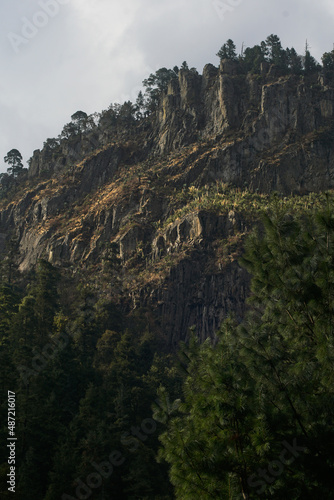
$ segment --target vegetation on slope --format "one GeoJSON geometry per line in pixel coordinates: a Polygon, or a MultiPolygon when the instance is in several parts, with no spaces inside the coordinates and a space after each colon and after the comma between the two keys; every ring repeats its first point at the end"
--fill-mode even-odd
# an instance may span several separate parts
{"type": "MultiPolygon", "coordinates": [[[[254,234],[248,239],[242,262],[252,274],[252,291],[250,310],[242,324],[238,325],[231,319],[223,323],[217,346],[209,339],[200,346],[194,335],[191,344],[182,346],[181,357],[185,371],[183,395],[174,402],[172,412],[156,409],[155,418],[167,426],[160,438],[162,445],[159,456],[170,464],[170,476],[178,499],[256,499],[260,498],[295,499],[331,498],[333,487],[333,355],[333,332],[334,276],[333,271],[334,215],[333,198],[319,210],[305,211],[298,215],[276,201],[264,219],[265,235],[254,234]]],[[[160,388],[160,397],[165,398],[166,390],[160,388]]]]}
{"type": "MultiPolygon", "coordinates": [[[[18,150],[13,150],[11,169],[0,179],[3,210],[22,204],[26,196],[37,202],[80,190],[87,165],[111,148],[122,148],[123,157],[112,180],[84,192],[72,202],[35,223],[36,232],[82,240],[88,251],[77,266],[57,269],[41,258],[36,268],[21,276],[16,269],[15,239],[1,263],[0,322],[1,387],[6,401],[6,391],[15,391],[17,404],[16,495],[23,500],[70,500],[77,498],[148,500],[211,498],[330,498],[332,489],[333,405],[333,207],[332,194],[272,196],[220,182],[206,183],[200,175],[189,181],[194,168],[200,167],[202,158],[231,141],[231,137],[202,141],[163,158],[137,154],[145,124],[153,115],[169,83],[183,70],[197,72],[183,63],[182,68],[161,69],[144,81],[145,93],[139,95],[136,103],[115,104],[95,117],[78,110],[57,139],[46,139],[44,149],[50,161],[62,158],[62,146],[68,148],[68,163],[54,174],[25,179],[18,150]],[[207,265],[223,268],[240,259],[253,277],[250,310],[241,325],[231,318],[224,323],[214,342],[209,339],[201,345],[194,339],[181,350],[181,368],[169,350],[170,346],[150,307],[139,307],[136,298],[144,287],[157,283],[162,286],[171,269],[183,259],[193,259],[198,246],[209,242],[182,241],[177,250],[154,257],[141,238],[129,258],[121,260],[118,253],[123,236],[136,227],[148,226],[156,236],[164,236],[177,222],[200,212],[241,219],[244,225],[223,239],[214,236],[207,265]],[[128,211],[110,242],[100,241],[102,228],[93,221],[102,220],[107,207],[130,203],[128,194],[155,198],[167,207],[160,220],[142,205],[128,211]],[[90,143],[81,156],[73,153],[76,142],[86,140],[90,143]],[[114,141],[100,144],[98,133],[109,130],[114,141]],[[134,301],[131,313],[124,306],[124,301],[134,301]],[[255,223],[259,231],[248,237],[255,223]],[[246,253],[240,258],[246,240],[246,253]],[[133,131],[140,134],[129,140],[133,131]]],[[[325,53],[321,69],[306,48],[304,58],[291,49],[283,49],[278,38],[272,35],[264,42],[237,55],[231,39],[222,47],[217,56],[239,65],[240,72],[258,74],[263,64],[274,64],[280,75],[313,76],[321,70],[325,78],[333,78],[334,53],[325,53]]],[[[0,458],[0,498],[12,498],[8,488],[8,453],[3,447],[0,458]]],[[[315,137],[331,147],[330,127],[313,132],[315,137]]],[[[8,407],[1,405],[1,422],[6,422],[8,407]]],[[[2,425],[1,436],[6,441],[9,427],[2,425]]],[[[28,203],[23,216],[33,218],[28,203]]],[[[278,160],[274,152],[268,161],[278,160]]]]}

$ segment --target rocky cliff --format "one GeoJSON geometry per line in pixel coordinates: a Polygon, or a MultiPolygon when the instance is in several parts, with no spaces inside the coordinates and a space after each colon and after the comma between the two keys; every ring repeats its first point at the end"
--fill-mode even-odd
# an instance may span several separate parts
{"type": "Polygon", "coordinates": [[[238,63],[222,61],[220,67],[205,65],[202,75],[190,70],[181,70],[162,95],[157,110],[149,116],[120,130],[106,120],[91,130],[63,141],[53,150],[34,151],[28,178],[9,198],[1,202],[0,223],[0,248],[5,252],[5,241],[14,238],[18,246],[18,261],[21,271],[28,271],[40,257],[66,269],[74,276],[83,276],[103,293],[108,293],[126,310],[142,307],[153,309],[157,324],[175,345],[193,324],[201,338],[212,336],[223,318],[230,312],[242,317],[248,292],[248,275],[237,263],[244,239],[258,218],[259,210],[266,207],[268,194],[274,190],[285,196],[302,195],[334,188],[333,121],[334,86],[319,74],[308,78],[300,76],[277,76],[276,68],[263,65],[260,75],[242,74],[238,63]],[[110,264],[112,252],[118,254],[117,265],[110,264]]]}

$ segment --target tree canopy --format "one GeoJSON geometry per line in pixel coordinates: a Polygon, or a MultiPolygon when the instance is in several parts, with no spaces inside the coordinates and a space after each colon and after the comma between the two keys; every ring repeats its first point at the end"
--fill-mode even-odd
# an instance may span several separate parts
{"type": "Polygon", "coordinates": [[[143,86],[145,87],[148,100],[146,106],[149,111],[153,111],[156,107],[159,101],[161,93],[167,91],[168,85],[172,80],[177,78],[177,70],[176,66],[173,70],[164,67],[159,69],[155,73],[151,73],[148,78],[143,81],[143,86]]]}
{"type": "Polygon", "coordinates": [[[234,42],[230,39],[228,39],[226,43],[222,46],[216,55],[221,59],[237,60],[236,46],[235,46],[234,42]]]}
{"type": "Polygon", "coordinates": [[[333,487],[334,399],[334,315],[334,205],[332,200],[320,211],[299,216],[284,209],[279,200],[274,200],[270,213],[263,218],[264,232],[255,232],[248,240],[242,262],[252,275],[251,309],[240,326],[230,318],[222,327],[217,346],[208,340],[201,346],[195,338],[181,350],[181,360],[186,370],[182,400],[175,403],[162,419],[160,409],[154,416],[167,423],[167,430],[161,436],[160,458],[170,464],[170,476],[176,490],[176,497],[184,500],[196,498],[209,499],[233,498],[258,499],[263,494],[265,498],[296,499],[330,498],[333,487]]]}
{"type": "MultiPolygon", "coordinates": [[[[272,34],[259,44],[252,47],[246,47],[239,56],[237,56],[236,47],[233,40],[229,39],[221,48],[216,55],[221,59],[225,59],[237,61],[240,63],[242,69],[247,72],[257,73],[261,73],[261,64],[265,62],[276,66],[282,74],[302,74],[309,75],[320,70],[321,68],[309,51],[307,42],[304,56],[299,56],[294,48],[283,48],[279,36],[272,34]]],[[[325,53],[323,57],[323,68],[329,70],[331,63],[331,58],[330,53],[325,53]]]]}
{"type": "Polygon", "coordinates": [[[76,128],[78,133],[82,132],[85,129],[88,117],[87,113],[86,113],[82,111],[78,111],[71,116],[71,120],[74,125],[76,128]]]}
{"type": "Polygon", "coordinates": [[[22,156],[20,152],[16,149],[11,149],[4,158],[4,161],[10,165],[10,167],[8,167],[7,172],[15,178],[19,176],[19,175],[23,170],[22,156]]]}

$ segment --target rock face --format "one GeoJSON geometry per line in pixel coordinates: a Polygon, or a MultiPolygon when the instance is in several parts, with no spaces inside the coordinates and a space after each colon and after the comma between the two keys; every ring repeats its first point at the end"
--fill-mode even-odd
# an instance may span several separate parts
{"type": "Polygon", "coordinates": [[[245,300],[249,293],[249,275],[235,263],[225,267],[222,271],[211,274],[204,274],[206,263],[205,257],[199,254],[191,259],[183,262],[171,270],[170,275],[164,288],[157,288],[145,303],[151,305],[157,303],[157,312],[164,330],[172,345],[176,347],[181,339],[187,338],[187,332],[190,327],[194,327],[201,341],[213,336],[225,318],[232,313],[240,320],[243,316],[245,311],[245,300]]]}
{"type": "Polygon", "coordinates": [[[320,74],[307,78],[294,76],[276,77],[274,68],[263,67],[261,75],[242,74],[237,63],[222,60],[219,69],[208,63],[201,74],[191,70],[180,70],[178,79],[172,80],[156,112],[147,118],[118,132],[104,120],[96,129],[61,142],[55,149],[46,148],[34,152],[29,172],[29,180],[11,200],[2,203],[0,214],[0,252],[5,252],[5,241],[14,236],[18,243],[18,259],[21,271],[29,270],[39,258],[45,258],[55,265],[69,268],[74,273],[80,268],[98,282],[104,271],[104,264],[110,244],[117,247],[122,269],[121,273],[122,289],[118,298],[125,308],[145,306],[154,310],[158,323],[173,345],[186,336],[189,327],[194,325],[201,339],[214,334],[222,319],[232,311],[239,319],[243,315],[250,277],[237,265],[237,258],[222,258],[217,249],[250,230],[250,225],[233,207],[202,209],[201,199],[212,186],[224,183],[254,192],[269,193],[274,190],[286,195],[293,193],[302,194],[334,188],[334,89],[320,74]],[[191,197],[191,189],[198,189],[197,201],[191,197]]]}
{"type": "Polygon", "coordinates": [[[228,314],[233,312],[239,320],[243,317],[245,309],[245,300],[249,292],[249,277],[245,270],[241,269],[236,261],[225,264],[211,251],[217,239],[225,241],[237,233],[246,230],[243,221],[231,210],[227,215],[221,216],[208,212],[191,213],[169,225],[164,233],[157,236],[153,242],[153,255],[158,259],[166,255],[176,253],[186,244],[191,244],[192,250],[190,254],[174,267],[172,267],[163,287],[155,289],[148,295],[145,304],[156,304],[165,331],[172,344],[176,346],[180,339],[180,332],[186,332],[190,326],[194,326],[201,340],[211,336],[219,327],[222,321],[228,314]]]}
{"type": "Polygon", "coordinates": [[[266,192],[276,190],[285,193],[320,190],[333,187],[334,177],[333,150],[333,110],[334,89],[321,84],[321,78],[308,84],[300,77],[292,76],[273,79],[269,75],[260,77],[239,75],[237,63],[222,61],[219,69],[209,65],[205,66],[202,77],[187,71],[180,72],[179,81],[170,85],[167,94],[163,97],[157,120],[157,150],[164,154],[195,141],[227,136],[231,139],[226,145],[217,149],[206,164],[208,168],[208,180],[220,179],[238,185],[248,184],[251,188],[266,192]]]}

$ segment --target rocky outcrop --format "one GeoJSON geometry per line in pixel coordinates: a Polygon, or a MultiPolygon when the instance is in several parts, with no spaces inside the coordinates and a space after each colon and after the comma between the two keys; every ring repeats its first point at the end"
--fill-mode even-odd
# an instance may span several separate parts
{"type": "Polygon", "coordinates": [[[243,232],[247,230],[245,224],[232,209],[227,215],[217,215],[213,213],[200,211],[201,212],[193,212],[174,222],[168,225],[165,231],[158,234],[154,239],[152,243],[152,253],[154,258],[157,259],[164,255],[176,252],[184,244],[188,244],[199,240],[207,243],[218,238],[226,238],[232,235],[237,231],[243,232]]]}
{"type": "Polygon", "coordinates": [[[180,341],[188,338],[189,328],[194,327],[199,338],[203,341],[208,337],[212,337],[227,316],[233,314],[237,320],[241,320],[244,314],[246,306],[246,299],[249,294],[249,275],[235,262],[212,274],[204,272],[207,262],[204,254],[199,253],[191,258],[183,261],[171,270],[170,274],[163,287],[155,289],[147,297],[143,297],[143,304],[154,307],[162,329],[172,346],[176,348],[180,341]]]}
{"type": "MultiPolygon", "coordinates": [[[[180,70],[178,78],[171,81],[166,92],[162,95],[159,109],[135,129],[131,126],[123,135],[124,142],[137,133],[142,146],[137,151],[139,161],[154,155],[168,155],[192,144],[196,144],[212,140],[217,147],[202,165],[202,171],[208,175],[202,175],[201,182],[205,183],[220,180],[242,186],[246,183],[253,189],[269,192],[275,190],[288,194],[295,191],[320,190],[333,186],[333,163],[332,154],[334,122],[334,88],[319,74],[306,79],[300,76],[276,76],[275,68],[264,67],[261,75],[243,74],[238,63],[224,60],[218,68],[209,63],[204,67],[202,75],[193,70],[180,70]],[[299,167],[293,172],[288,167],[292,162],[299,167]],[[316,173],[316,165],[324,161],[325,165],[316,173]],[[314,186],[312,177],[318,177],[314,186]]],[[[72,171],[80,161],[95,150],[105,148],[119,132],[102,119],[99,127],[64,141],[53,151],[48,147],[34,153],[28,175],[33,177],[48,172],[72,171]]]]}
{"type": "Polygon", "coordinates": [[[176,347],[181,339],[185,338],[190,327],[194,326],[198,335],[201,340],[211,336],[219,327],[224,318],[233,313],[238,320],[243,317],[246,305],[245,300],[249,293],[249,274],[239,266],[236,260],[224,264],[212,251],[215,242],[222,241],[240,232],[249,230],[240,216],[232,210],[226,215],[218,215],[208,212],[194,212],[170,224],[165,231],[156,236],[152,244],[152,252],[155,259],[161,259],[166,255],[177,254],[185,245],[192,248],[191,254],[180,261],[175,267],[171,267],[169,274],[161,286],[152,290],[145,290],[140,300],[145,304],[156,309],[161,325],[171,344],[176,347]]]}
{"type": "Polygon", "coordinates": [[[334,86],[320,75],[305,78],[297,76],[280,76],[274,67],[263,65],[260,75],[243,74],[237,62],[222,61],[218,68],[210,64],[206,65],[201,76],[193,70],[180,70],[178,78],[171,81],[155,113],[120,133],[105,118],[97,128],[65,141],[53,149],[47,147],[34,153],[29,172],[30,178],[22,191],[2,206],[0,212],[0,253],[4,251],[6,239],[14,236],[18,243],[20,270],[29,270],[41,256],[57,266],[69,267],[74,272],[79,268],[98,281],[103,269],[102,262],[110,245],[118,249],[122,270],[122,279],[127,285],[124,297],[118,297],[124,308],[145,305],[155,311],[157,320],[173,345],[186,336],[188,328],[194,324],[201,339],[214,334],[222,319],[232,311],[239,319],[243,315],[249,282],[248,275],[238,266],[236,257],[222,260],[214,249],[232,237],[249,232],[251,226],[233,207],[202,210],[194,204],[188,206],[187,189],[208,187],[222,182],[255,192],[268,193],[274,190],[286,195],[334,189],[334,86]],[[184,213],[176,219],[175,213],[182,208],[184,213]],[[138,282],[138,275],[147,277],[146,281],[138,282]],[[159,276],[158,280],[148,279],[150,274],[159,276]]]}
{"type": "Polygon", "coordinates": [[[209,64],[204,68],[202,76],[194,75],[189,71],[180,72],[179,82],[173,82],[162,102],[157,127],[157,145],[159,152],[164,154],[185,144],[214,137],[220,139],[225,136],[231,139],[219,146],[207,160],[202,170],[207,170],[207,177],[202,180],[209,183],[217,179],[242,186],[246,184],[253,189],[268,192],[275,190],[286,194],[326,189],[334,186],[333,140],[334,114],[334,89],[321,84],[321,78],[306,82],[300,77],[293,76],[273,78],[273,71],[262,77],[238,74],[238,63],[223,61],[219,69],[209,64]]]}

